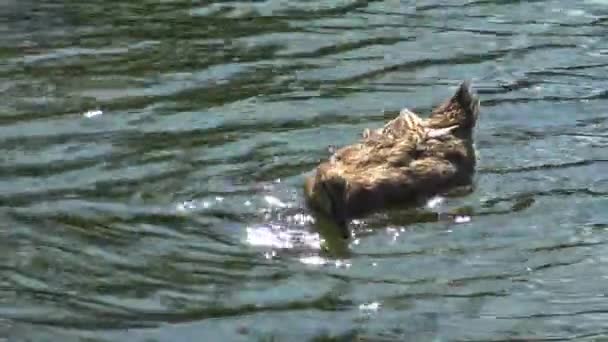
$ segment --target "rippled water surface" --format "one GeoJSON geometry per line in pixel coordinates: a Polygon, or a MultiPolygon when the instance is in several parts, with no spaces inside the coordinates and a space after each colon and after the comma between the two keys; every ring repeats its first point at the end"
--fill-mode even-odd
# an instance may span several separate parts
{"type": "Polygon", "coordinates": [[[399,341],[479,341],[521,339],[555,340],[608,338],[608,2],[603,0],[556,1],[458,0],[224,1],[9,0],[0,3],[0,222],[0,340],[15,341],[290,341],[364,340],[399,341]],[[327,146],[353,143],[364,127],[378,127],[405,106],[424,113],[451,94],[462,79],[471,79],[483,103],[476,139],[480,159],[475,193],[463,197],[436,199],[425,208],[380,213],[354,223],[355,239],[346,243],[304,206],[302,180],[327,153],[327,146]],[[460,220],[440,219],[447,212],[463,213],[460,220]]]}

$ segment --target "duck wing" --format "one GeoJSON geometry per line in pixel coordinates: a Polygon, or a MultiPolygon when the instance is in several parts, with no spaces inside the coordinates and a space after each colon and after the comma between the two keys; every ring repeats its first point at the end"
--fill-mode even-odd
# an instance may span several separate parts
{"type": "Polygon", "coordinates": [[[403,109],[397,117],[387,122],[382,128],[374,129],[365,129],[362,133],[363,140],[368,140],[373,141],[383,139],[397,139],[409,135],[420,135],[421,137],[424,130],[424,121],[415,113],[407,109],[403,109]]]}
{"type": "Polygon", "coordinates": [[[396,118],[390,121],[382,128],[381,133],[386,136],[397,139],[409,136],[420,137],[424,136],[425,128],[424,121],[415,113],[406,108],[404,108],[396,118]]]}

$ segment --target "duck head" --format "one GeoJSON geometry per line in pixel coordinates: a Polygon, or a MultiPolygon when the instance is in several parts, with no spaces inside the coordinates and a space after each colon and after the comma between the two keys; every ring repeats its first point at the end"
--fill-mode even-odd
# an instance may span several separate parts
{"type": "Polygon", "coordinates": [[[311,177],[306,180],[305,190],[310,198],[312,199],[311,203],[324,213],[330,216],[340,229],[344,238],[350,238],[350,232],[348,229],[348,213],[345,198],[346,198],[347,186],[345,179],[337,175],[332,175],[332,169],[326,164],[321,164],[317,170],[315,177],[311,177]]]}

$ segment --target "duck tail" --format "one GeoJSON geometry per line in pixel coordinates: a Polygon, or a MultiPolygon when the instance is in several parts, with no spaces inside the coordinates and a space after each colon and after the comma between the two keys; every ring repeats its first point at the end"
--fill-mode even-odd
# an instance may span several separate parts
{"type": "Polygon", "coordinates": [[[462,82],[454,97],[461,107],[465,111],[467,116],[473,117],[476,119],[479,111],[480,101],[476,93],[472,89],[470,82],[469,80],[462,82]]]}
{"type": "Polygon", "coordinates": [[[444,127],[456,125],[462,128],[471,129],[475,126],[479,113],[480,101],[477,95],[473,92],[469,81],[465,81],[460,84],[458,89],[454,95],[442,104],[433,110],[429,118],[430,127],[444,127]]]}

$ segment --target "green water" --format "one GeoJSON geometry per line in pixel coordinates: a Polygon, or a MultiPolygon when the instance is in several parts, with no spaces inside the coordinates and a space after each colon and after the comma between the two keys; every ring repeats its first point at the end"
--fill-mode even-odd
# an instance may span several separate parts
{"type": "Polygon", "coordinates": [[[607,0],[553,1],[426,0],[410,1],[224,1],[9,0],[0,4],[0,223],[0,341],[401,341],[599,340],[608,338],[608,4],[607,0]],[[328,154],[326,146],[352,143],[365,127],[379,127],[405,106],[424,113],[451,94],[462,79],[471,79],[483,103],[475,138],[480,158],[474,194],[433,201],[420,216],[404,210],[381,213],[353,223],[355,239],[343,243],[303,205],[302,179],[328,154]],[[454,209],[465,214],[463,223],[436,217],[454,209]]]}

